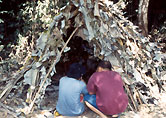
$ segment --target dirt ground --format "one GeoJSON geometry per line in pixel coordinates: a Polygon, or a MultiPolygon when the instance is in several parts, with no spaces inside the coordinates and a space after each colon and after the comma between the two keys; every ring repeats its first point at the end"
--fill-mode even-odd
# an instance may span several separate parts
{"type": "MultiPolygon", "coordinates": [[[[155,95],[158,100],[158,103],[156,105],[152,104],[143,104],[138,107],[139,111],[137,112],[131,111],[127,111],[121,114],[120,118],[166,118],[166,92],[164,91],[161,93],[156,93],[156,95],[155,95]]],[[[57,92],[56,90],[55,94],[50,94],[53,96],[47,95],[50,97],[46,97],[41,105],[43,106],[43,110],[39,110],[34,112],[31,114],[25,116],[21,116],[21,114],[19,117],[14,114],[11,112],[1,108],[0,106],[0,118],[54,118],[54,116],[50,111],[51,108],[55,108],[56,102],[58,95],[57,97],[57,92]]],[[[59,116],[56,118],[100,118],[99,116],[90,110],[91,109],[86,108],[85,112],[80,116],[75,117],[63,116],[59,116]]],[[[16,108],[14,105],[13,108],[16,108]]],[[[11,105],[10,107],[12,107],[11,105]]],[[[166,90],[166,87],[165,88],[166,90]]]]}
{"type": "MultiPolygon", "coordinates": [[[[128,111],[124,112],[120,117],[121,118],[166,118],[166,92],[163,92],[159,94],[158,93],[157,97],[159,100],[158,104],[157,105],[151,104],[143,104],[139,106],[139,110],[138,112],[128,111]]],[[[87,108],[84,113],[80,116],[74,117],[62,116],[56,117],[59,118],[100,118],[97,114],[93,113],[90,109],[87,108]]],[[[42,113],[40,114],[34,114],[34,116],[30,118],[46,118],[44,115],[41,115],[42,113]]],[[[54,118],[52,114],[50,114],[49,116],[49,112],[45,111],[46,112],[42,114],[48,114],[49,117],[46,117],[49,118],[54,118]]]]}

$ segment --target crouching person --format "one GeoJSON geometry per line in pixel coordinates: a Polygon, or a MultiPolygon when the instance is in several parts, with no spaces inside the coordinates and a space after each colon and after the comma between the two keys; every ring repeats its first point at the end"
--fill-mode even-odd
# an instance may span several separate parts
{"type": "Polygon", "coordinates": [[[83,99],[82,95],[84,95],[88,93],[87,89],[86,88],[86,84],[82,81],[81,80],[83,74],[85,74],[85,70],[86,71],[84,67],[78,63],[74,63],[69,67],[69,71],[67,72],[67,76],[65,76],[60,79],[59,88],[59,92],[58,101],[56,107],[56,114],[60,113],[58,114],[65,116],[77,116],[83,113],[85,108],[83,101],[83,99]]]}
{"type": "Polygon", "coordinates": [[[119,114],[125,111],[126,108],[128,104],[128,99],[127,95],[124,90],[123,86],[123,82],[121,77],[117,72],[113,71],[112,70],[112,66],[110,62],[108,61],[101,61],[98,66],[97,68],[97,72],[93,73],[88,82],[87,87],[89,94],[89,95],[84,96],[85,103],[88,107],[99,115],[102,117],[100,118],[106,118],[110,116],[113,117],[118,117],[119,114]]]}

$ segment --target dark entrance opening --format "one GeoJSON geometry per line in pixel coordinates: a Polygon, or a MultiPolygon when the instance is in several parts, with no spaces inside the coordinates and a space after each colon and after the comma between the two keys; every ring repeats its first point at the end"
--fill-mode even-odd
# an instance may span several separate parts
{"type": "Polygon", "coordinates": [[[52,77],[52,83],[56,85],[60,84],[59,83],[59,79],[63,76],[65,76],[71,64],[76,62],[81,64],[86,68],[86,72],[84,76],[83,74],[83,80],[87,83],[90,77],[96,70],[98,63],[100,60],[99,58],[95,57],[94,58],[94,53],[93,46],[89,44],[89,42],[85,40],[78,36],[74,36],[70,41],[68,45],[68,47],[71,49],[63,54],[60,60],[56,65],[56,69],[57,73],[52,77]]]}
{"type": "Polygon", "coordinates": [[[150,0],[149,2],[148,17],[148,27],[150,32],[152,29],[153,28],[157,28],[162,26],[160,25],[163,25],[166,20],[166,0],[156,0],[158,1],[154,0],[150,0]]]}

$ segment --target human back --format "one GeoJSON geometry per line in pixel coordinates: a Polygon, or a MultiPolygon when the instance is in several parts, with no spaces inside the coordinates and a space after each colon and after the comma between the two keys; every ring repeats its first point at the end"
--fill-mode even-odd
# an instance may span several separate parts
{"type": "Polygon", "coordinates": [[[67,76],[65,76],[60,79],[59,90],[58,102],[57,103],[56,109],[59,114],[66,116],[76,116],[82,114],[84,111],[84,103],[80,101],[80,97],[83,93],[84,95],[88,93],[86,88],[86,84],[82,81],[80,79],[83,73],[84,75],[85,71],[85,67],[84,69],[80,64],[76,63],[75,63],[71,65],[67,74],[67,76]]]}
{"type": "Polygon", "coordinates": [[[123,82],[121,77],[120,74],[114,71],[112,71],[112,66],[110,62],[106,61],[101,61],[98,66],[97,70],[90,78],[88,82],[87,87],[89,94],[95,94],[96,96],[96,102],[98,109],[102,112],[107,115],[111,115],[118,114],[125,111],[126,108],[128,104],[128,99],[127,95],[124,90],[123,86],[123,82]]]}
{"type": "Polygon", "coordinates": [[[66,76],[66,77],[61,78],[60,82],[59,91],[59,97],[57,105],[57,109],[60,114],[68,116],[73,116],[78,115],[83,113],[84,109],[84,105],[81,101],[80,103],[80,96],[81,92],[83,95],[83,90],[87,91],[86,90],[86,86],[84,82],[77,80],[73,78],[70,78],[66,76]]]}
{"type": "Polygon", "coordinates": [[[108,71],[97,72],[92,75],[90,79],[87,88],[88,86],[88,91],[91,91],[91,89],[95,89],[93,88],[91,88],[91,83],[94,83],[94,88],[95,86],[96,92],[96,103],[99,109],[100,110],[104,113],[108,115],[112,115],[121,113],[122,111],[123,113],[126,108],[128,103],[128,99],[126,93],[124,92],[123,83],[121,77],[117,72],[113,71],[112,71],[106,70],[108,71]]]}

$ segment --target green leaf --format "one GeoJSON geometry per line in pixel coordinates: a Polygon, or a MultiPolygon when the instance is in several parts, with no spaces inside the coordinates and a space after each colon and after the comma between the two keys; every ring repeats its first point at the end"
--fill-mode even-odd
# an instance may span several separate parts
{"type": "MultiPolygon", "coordinates": [[[[4,37],[4,35],[0,34],[0,39],[3,39],[4,37]]],[[[0,18],[0,20],[1,20],[1,19],[0,18]]],[[[0,40],[0,42],[1,42],[1,41],[0,40]]]]}
{"type": "Polygon", "coordinates": [[[8,11],[0,11],[0,14],[8,13],[8,11]]]}
{"type": "Polygon", "coordinates": [[[1,19],[0,18],[0,23],[4,23],[5,22],[1,19]]]}
{"type": "Polygon", "coordinates": [[[25,78],[24,81],[25,83],[35,87],[36,79],[37,79],[37,75],[39,70],[35,68],[36,69],[31,69],[25,73],[24,78],[25,78]]]}
{"type": "Polygon", "coordinates": [[[0,51],[2,51],[4,47],[4,45],[0,45],[0,51]]]}

